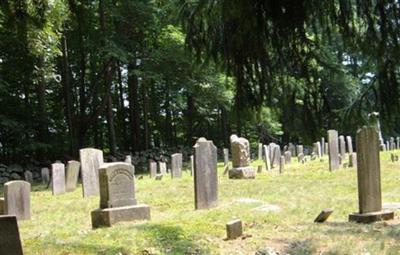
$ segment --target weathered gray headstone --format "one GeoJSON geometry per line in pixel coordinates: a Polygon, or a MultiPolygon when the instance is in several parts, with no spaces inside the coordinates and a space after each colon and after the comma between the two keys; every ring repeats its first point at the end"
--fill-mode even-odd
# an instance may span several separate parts
{"type": "Polygon", "coordinates": [[[329,143],[327,142],[326,141],[324,147],[325,145],[325,149],[323,150],[325,150],[325,154],[329,154],[329,143]]]}
{"type": "Polygon", "coordinates": [[[258,160],[262,160],[262,155],[263,145],[264,144],[260,143],[258,145],[258,160]]]}
{"type": "Polygon", "coordinates": [[[379,136],[376,127],[364,127],[357,131],[356,141],[357,145],[357,173],[358,187],[359,209],[358,213],[349,214],[349,220],[364,223],[368,223],[380,220],[384,220],[393,219],[394,215],[393,211],[382,211],[381,190],[380,164],[379,153],[379,136]]]}
{"type": "Polygon", "coordinates": [[[321,145],[320,143],[321,147],[321,155],[324,156],[327,152],[325,150],[325,137],[322,137],[321,140],[321,145]]]}
{"type": "Polygon", "coordinates": [[[285,161],[285,157],[283,156],[280,157],[279,172],[282,173],[284,172],[285,161]]]}
{"type": "Polygon", "coordinates": [[[329,147],[328,151],[329,159],[329,167],[330,171],[333,171],[339,169],[339,155],[338,136],[338,132],[335,130],[328,130],[328,141],[329,147]]]}
{"type": "Polygon", "coordinates": [[[66,189],[65,170],[65,165],[62,163],[55,163],[51,165],[52,167],[52,193],[53,195],[57,195],[65,193],[66,189]]]}
{"type": "Polygon", "coordinates": [[[229,161],[229,150],[227,148],[223,148],[224,160],[224,166],[228,165],[229,161]]]}
{"type": "Polygon", "coordinates": [[[83,196],[85,197],[90,196],[94,196],[99,194],[99,177],[98,175],[99,167],[104,163],[103,152],[100,150],[92,148],[86,148],[80,150],[81,174],[82,180],[83,196]]]}
{"type": "Polygon", "coordinates": [[[386,147],[385,145],[386,149],[386,150],[390,150],[390,144],[388,139],[386,142],[386,147]]]}
{"type": "Polygon", "coordinates": [[[314,221],[314,222],[318,223],[322,223],[326,221],[332,213],[334,211],[331,209],[325,209],[320,212],[320,213],[314,221]]]}
{"type": "Polygon", "coordinates": [[[250,146],[248,140],[244,138],[240,138],[235,135],[231,135],[231,142],[232,164],[233,168],[228,171],[229,177],[235,179],[240,179],[255,178],[255,172],[253,168],[250,164],[250,146]]]}
{"type": "Polygon", "coordinates": [[[272,158],[271,162],[272,162],[271,164],[272,168],[276,165],[278,165],[279,167],[281,155],[281,150],[279,145],[274,145],[272,148],[273,155],[272,158]]]}
{"type": "Polygon", "coordinates": [[[68,161],[66,169],[65,186],[65,188],[67,192],[71,192],[75,190],[77,186],[79,175],[80,166],[80,162],[72,160],[70,161],[68,161]]]}
{"type": "Polygon", "coordinates": [[[182,164],[183,158],[182,160],[183,155],[180,153],[174,153],[176,154],[171,155],[171,177],[174,178],[180,178],[182,175],[182,164]]]}
{"type": "Polygon", "coordinates": [[[289,143],[288,149],[291,153],[292,156],[296,156],[297,155],[296,152],[296,148],[293,143],[289,143]]]}
{"type": "Polygon", "coordinates": [[[269,150],[269,146],[265,145],[263,146],[264,148],[264,158],[267,172],[268,171],[272,170],[271,169],[271,165],[269,150]]]}
{"type": "Polygon", "coordinates": [[[354,152],[350,154],[349,157],[349,167],[352,167],[357,168],[357,153],[354,152]]]}
{"type": "Polygon", "coordinates": [[[167,172],[167,166],[166,162],[160,161],[158,163],[158,170],[160,174],[165,175],[167,172]]]}
{"type": "Polygon", "coordinates": [[[0,216],[0,254],[3,255],[23,255],[23,252],[20,237],[17,221],[17,217],[8,215],[6,216],[0,216]]]}
{"type": "Polygon", "coordinates": [[[194,155],[191,155],[190,158],[190,172],[191,176],[194,176],[194,155]]]}
{"type": "Polygon", "coordinates": [[[49,169],[47,168],[41,168],[41,176],[43,184],[48,184],[50,180],[50,176],[49,169]]]}
{"type": "Polygon", "coordinates": [[[150,219],[150,207],[146,205],[137,205],[135,197],[135,190],[133,166],[127,163],[121,162],[114,163],[103,164],[99,170],[99,178],[100,204],[100,208],[91,212],[92,222],[93,228],[104,227],[109,227],[118,222],[125,221],[141,220],[150,219]]]}
{"type": "Polygon", "coordinates": [[[313,152],[316,153],[314,154],[320,158],[321,156],[322,158],[321,146],[320,142],[317,142],[313,144],[313,152]]]}
{"type": "Polygon", "coordinates": [[[242,224],[241,220],[237,219],[239,220],[234,220],[229,222],[226,224],[227,238],[229,240],[235,239],[241,236],[243,231],[242,228],[242,224]]]}
{"type": "Polygon", "coordinates": [[[296,148],[297,152],[297,156],[299,156],[299,154],[304,154],[303,145],[298,145],[296,146],[297,150],[296,148]]]}
{"type": "Polygon", "coordinates": [[[155,178],[157,174],[157,162],[155,162],[151,160],[149,160],[148,165],[149,163],[149,168],[150,178],[155,178]]]}
{"type": "Polygon", "coordinates": [[[25,171],[24,173],[24,177],[25,181],[30,182],[28,183],[33,183],[33,175],[31,171],[25,171]]]}
{"type": "Polygon", "coordinates": [[[346,158],[346,143],[343,135],[340,135],[339,138],[339,148],[340,154],[342,158],[342,160],[345,160],[346,158]]]}
{"type": "Polygon", "coordinates": [[[347,146],[349,155],[350,154],[354,153],[353,152],[352,140],[351,136],[346,136],[347,146]]]}
{"type": "Polygon", "coordinates": [[[262,165],[258,165],[257,168],[257,173],[262,173],[263,169],[263,166],[262,165]]]}
{"type": "Polygon", "coordinates": [[[304,154],[302,153],[301,152],[298,156],[298,162],[304,163],[304,154]]]}
{"type": "Polygon", "coordinates": [[[4,184],[4,214],[9,215],[15,215],[18,220],[28,220],[31,218],[30,211],[30,193],[31,187],[30,183],[23,181],[11,181],[4,184]]]}
{"type": "Polygon", "coordinates": [[[400,149],[400,137],[396,137],[396,149],[400,149]]]}
{"type": "Polygon", "coordinates": [[[285,161],[286,164],[290,164],[291,162],[291,158],[292,156],[291,151],[287,151],[284,153],[285,161]]]}
{"type": "Polygon", "coordinates": [[[217,164],[217,149],[214,145],[212,141],[207,140],[204,138],[199,138],[194,146],[194,182],[195,204],[195,209],[207,209],[216,206],[218,198],[218,187],[217,164]]]}
{"type": "Polygon", "coordinates": [[[124,162],[130,164],[132,164],[132,156],[130,155],[126,155],[125,158],[124,162]]]}

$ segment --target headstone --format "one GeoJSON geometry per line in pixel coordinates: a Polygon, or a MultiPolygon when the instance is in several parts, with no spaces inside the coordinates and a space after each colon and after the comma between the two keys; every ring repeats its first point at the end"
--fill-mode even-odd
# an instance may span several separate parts
{"type": "Polygon", "coordinates": [[[325,154],[329,154],[329,143],[327,142],[325,142],[325,147],[324,149],[325,151],[324,150],[325,154]]]}
{"type": "Polygon", "coordinates": [[[302,153],[301,152],[298,156],[298,162],[304,163],[304,154],[302,153]]]}
{"type": "Polygon", "coordinates": [[[155,180],[162,180],[163,175],[162,174],[158,174],[155,176],[155,180]]]}
{"type": "Polygon", "coordinates": [[[48,184],[50,180],[50,176],[49,169],[47,168],[41,168],[41,176],[43,184],[48,184]]]}
{"type": "Polygon", "coordinates": [[[227,148],[223,148],[224,160],[224,166],[228,165],[229,161],[229,150],[227,148]]]}
{"type": "Polygon", "coordinates": [[[109,227],[118,222],[150,219],[150,207],[147,205],[137,205],[135,195],[134,174],[132,165],[122,162],[117,162],[115,163],[110,163],[102,165],[99,171],[100,208],[91,212],[92,224],[92,228],[105,227],[109,227]]]}
{"type": "Polygon", "coordinates": [[[316,153],[314,154],[320,158],[321,156],[322,158],[321,146],[320,142],[317,142],[313,144],[313,152],[316,153]]]}
{"type": "Polygon", "coordinates": [[[24,177],[25,181],[30,182],[28,183],[33,183],[33,175],[31,171],[25,171],[24,173],[24,177]]]}
{"type": "Polygon", "coordinates": [[[66,170],[65,187],[65,188],[67,192],[71,192],[75,190],[77,186],[79,174],[80,166],[80,162],[72,160],[70,161],[68,161],[66,170]]]}
{"type": "Polygon", "coordinates": [[[52,167],[52,193],[53,195],[57,195],[65,193],[66,189],[65,183],[66,185],[65,174],[65,165],[62,163],[55,163],[51,165],[52,167]]]}
{"type": "Polygon", "coordinates": [[[204,138],[199,138],[194,146],[194,182],[195,204],[195,209],[207,209],[216,206],[218,198],[218,187],[217,164],[217,149],[214,145],[213,142],[204,138]]]}
{"type": "Polygon", "coordinates": [[[286,151],[284,154],[285,159],[285,163],[288,164],[292,163],[291,162],[291,155],[292,157],[291,151],[286,151]]]}
{"type": "Polygon", "coordinates": [[[242,224],[241,220],[234,220],[232,221],[231,221],[226,224],[227,238],[229,240],[235,239],[241,236],[243,231],[242,228],[242,224]]]}
{"type": "Polygon", "coordinates": [[[347,146],[349,155],[350,154],[354,153],[353,152],[352,140],[351,136],[346,136],[347,146]]]}
{"type": "Polygon", "coordinates": [[[390,148],[391,150],[395,150],[396,147],[394,137],[391,137],[390,140],[390,148]]]}
{"type": "Polygon", "coordinates": [[[321,145],[320,143],[321,147],[321,154],[323,157],[326,153],[325,148],[325,137],[322,137],[321,140],[321,145]]]}
{"type": "Polygon", "coordinates": [[[155,162],[151,160],[150,159],[148,163],[149,167],[150,178],[155,178],[157,174],[157,162],[155,162]]]}
{"type": "Polygon", "coordinates": [[[290,154],[294,156],[297,155],[296,152],[296,148],[293,143],[289,143],[288,150],[292,153],[290,154]]]}
{"type": "Polygon", "coordinates": [[[297,156],[298,156],[303,153],[304,155],[303,145],[297,145],[296,149],[297,147],[296,151],[297,149],[297,156]]]}
{"type": "Polygon", "coordinates": [[[272,170],[271,169],[271,163],[269,153],[269,147],[266,145],[262,146],[264,147],[264,158],[267,172],[268,171],[272,170]]]}
{"type": "Polygon", "coordinates": [[[132,159],[131,155],[126,155],[125,158],[124,162],[130,164],[132,164],[132,159]]]}
{"type": "Polygon", "coordinates": [[[17,219],[15,216],[11,216],[7,215],[8,216],[0,216],[0,254],[5,255],[23,255],[23,252],[20,237],[17,221],[17,219]]]}
{"type": "Polygon", "coordinates": [[[257,173],[262,173],[263,169],[263,166],[262,165],[258,165],[257,168],[257,173]]]}
{"type": "Polygon", "coordinates": [[[400,149],[400,137],[396,137],[396,149],[400,149]]]}
{"type": "Polygon", "coordinates": [[[100,150],[92,148],[86,148],[80,150],[81,174],[82,180],[83,196],[85,197],[90,196],[94,196],[99,194],[99,182],[98,171],[100,166],[104,163],[103,152],[100,150]]]}
{"type": "Polygon", "coordinates": [[[248,140],[244,138],[240,137],[240,138],[235,135],[231,135],[231,142],[232,164],[233,168],[228,171],[229,177],[231,179],[244,179],[255,178],[255,172],[253,168],[250,164],[250,146],[248,140]]]}
{"type": "Polygon", "coordinates": [[[386,149],[386,150],[390,150],[390,144],[388,140],[386,142],[386,147],[385,145],[386,149]]]}
{"type": "Polygon", "coordinates": [[[333,171],[339,169],[339,156],[338,137],[338,132],[335,130],[328,130],[328,138],[329,150],[328,148],[329,154],[328,152],[329,158],[329,167],[330,171],[333,171]]]}
{"type": "Polygon", "coordinates": [[[182,154],[180,153],[176,153],[172,155],[171,156],[171,177],[174,178],[180,178],[182,175],[182,154]]]}
{"type": "Polygon", "coordinates": [[[354,152],[350,154],[349,157],[349,167],[352,167],[357,168],[357,153],[354,152]]]}
{"type": "Polygon", "coordinates": [[[258,145],[258,160],[262,160],[262,155],[263,145],[264,144],[260,143],[258,145]]]}
{"type": "Polygon", "coordinates": [[[285,157],[283,156],[280,157],[279,172],[282,173],[283,173],[285,164],[285,157]]]}
{"type": "Polygon", "coordinates": [[[343,135],[340,135],[339,138],[339,144],[340,154],[342,158],[342,160],[345,160],[346,158],[346,145],[345,140],[343,135]]]}
{"type": "Polygon", "coordinates": [[[393,219],[394,215],[393,211],[382,211],[381,190],[380,164],[379,153],[379,136],[376,127],[364,127],[357,131],[356,144],[357,142],[357,173],[358,187],[359,209],[358,213],[349,214],[349,220],[358,222],[367,223],[383,220],[393,219]]]}
{"type": "Polygon", "coordinates": [[[192,154],[190,157],[190,173],[192,177],[194,174],[194,157],[192,154]]]}
{"type": "Polygon", "coordinates": [[[320,212],[320,213],[314,221],[314,222],[318,223],[322,223],[326,221],[332,213],[334,211],[331,209],[325,209],[320,212]]]}
{"type": "Polygon", "coordinates": [[[31,187],[30,183],[23,181],[11,181],[4,184],[4,214],[8,215],[12,215],[16,216],[18,220],[28,220],[31,218],[30,209],[30,193],[31,187]]]}
{"type": "Polygon", "coordinates": [[[160,174],[165,175],[167,172],[167,166],[166,162],[159,161],[158,164],[158,170],[160,174]]]}
{"type": "Polygon", "coordinates": [[[280,146],[278,145],[274,145],[272,149],[273,153],[273,156],[271,162],[273,163],[271,164],[272,168],[276,165],[280,166],[279,165],[280,163],[281,153],[280,146]]]}

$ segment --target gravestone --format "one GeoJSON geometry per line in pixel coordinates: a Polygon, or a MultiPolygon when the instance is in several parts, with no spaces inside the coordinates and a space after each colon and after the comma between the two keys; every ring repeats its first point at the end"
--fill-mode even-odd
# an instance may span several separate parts
{"type": "Polygon", "coordinates": [[[300,153],[297,158],[298,158],[298,162],[304,163],[304,154],[302,153],[300,153]]]}
{"type": "Polygon", "coordinates": [[[130,155],[126,155],[125,158],[124,162],[130,164],[132,164],[132,156],[130,155]]]}
{"type": "Polygon", "coordinates": [[[376,221],[393,219],[394,215],[393,211],[382,211],[381,190],[380,164],[379,153],[379,138],[378,133],[375,127],[364,127],[357,131],[356,144],[357,142],[357,179],[358,187],[359,209],[358,213],[349,214],[349,220],[364,223],[368,223],[376,221]]]}
{"type": "Polygon", "coordinates": [[[262,153],[263,145],[264,144],[260,143],[258,145],[258,160],[262,160],[262,153]]]}
{"type": "Polygon", "coordinates": [[[242,228],[242,221],[238,219],[236,220],[231,221],[226,224],[227,238],[229,240],[235,239],[241,236],[243,231],[242,228]]]}
{"type": "Polygon", "coordinates": [[[326,153],[325,148],[325,137],[322,137],[321,140],[321,154],[323,157],[326,153]]]}
{"type": "Polygon", "coordinates": [[[400,149],[400,137],[396,137],[396,149],[400,149]]]}
{"type": "Polygon", "coordinates": [[[92,224],[92,228],[105,227],[110,227],[118,222],[125,221],[143,220],[150,219],[150,207],[147,205],[137,205],[137,202],[135,198],[135,188],[133,167],[127,163],[121,162],[103,164],[99,170],[100,208],[91,212],[92,224]]]}
{"type": "Polygon", "coordinates": [[[229,161],[229,150],[227,148],[223,148],[224,160],[224,166],[228,165],[229,161]]]}
{"type": "Polygon", "coordinates": [[[57,195],[65,193],[66,189],[65,170],[65,165],[62,163],[55,163],[51,165],[52,173],[52,193],[53,195],[57,195]]]}
{"type": "Polygon", "coordinates": [[[293,143],[289,143],[288,150],[292,153],[290,154],[294,156],[297,155],[296,152],[296,148],[293,143]]]}
{"type": "Polygon", "coordinates": [[[230,140],[231,142],[232,164],[233,168],[228,171],[229,179],[246,179],[255,178],[255,172],[253,168],[250,164],[250,146],[248,140],[244,138],[240,137],[240,138],[235,135],[232,135],[230,140]]]}
{"type": "Polygon", "coordinates": [[[321,146],[320,142],[317,142],[313,144],[313,152],[316,153],[314,154],[320,158],[321,156],[322,158],[321,146]]]}
{"type": "Polygon", "coordinates": [[[71,192],[75,190],[77,186],[79,175],[80,166],[80,162],[72,160],[70,161],[68,161],[66,171],[65,184],[65,188],[67,192],[71,192]]]}
{"type": "Polygon", "coordinates": [[[41,173],[42,183],[44,184],[48,184],[50,180],[50,176],[49,169],[47,168],[41,168],[41,173]]]}
{"type": "Polygon", "coordinates": [[[301,155],[299,154],[304,154],[304,150],[303,145],[297,145],[296,148],[297,152],[297,156],[301,155]]]}
{"type": "Polygon", "coordinates": [[[345,140],[343,135],[340,135],[339,138],[339,144],[340,154],[342,158],[342,160],[345,160],[346,158],[346,145],[345,140]]]}
{"type": "Polygon", "coordinates": [[[291,162],[291,158],[292,156],[291,151],[287,151],[284,153],[285,161],[286,164],[290,164],[291,162]]]}
{"type": "Polygon", "coordinates": [[[391,137],[390,140],[390,148],[391,150],[395,150],[395,142],[394,137],[391,137]]]}
{"type": "Polygon", "coordinates": [[[264,157],[266,168],[267,171],[271,170],[271,163],[270,159],[269,146],[265,145],[263,146],[264,148],[264,157]]]}
{"type": "Polygon", "coordinates": [[[16,216],[18,220],[28,220],[31,218],[30,209],[30,193],[31,187],[30,183],[23,181],[11,181],[4,184],[4,206],[3,210],[5,215],[12,215],[16,216]]]}
{"type": "Polygon", "coordinates": [[[353,152],[352,140],[351,136],[346,136],[347,146],[349,155],[351,155],[353,152]]]}
{"type": "Polygon", "coordinates": [[[328,141],[329,147],[328,151],[329,159],[329,167],[330,171],[333,171],[339,169],[339,156],[338,137],[338,132],[335,130],[328,130],[328,141]]]}
{"type": "Polygon", "coordinates": [[[17,221],[17,219],[15,216],[11,216],[7,215],[8,216],[0,216],[0,254],[3,255],[23,255],[23,252],[20,237],[17,221]]]}
{"type": "Polygon", "coordinates": [[[100,150],[92,148],[85,148],[80,150],[81,173],[82,183],[83,195],[84,197],[91,196],[95,196],[99,194],[99,177],[98,175],[99,167],[104,163],[103,152],[100,150]]]}
{"type": "Polygon", "coordinates": [[[262,173],[263,169],[263,166],[262,165],[258,165],[257,168],[257,173],[262,173]]]}
{"type": "Polygon", "coordinates": [[[349,157],[349,167],[352,167],[357,168],[357,153],[354,152],[350,154],[349,157]]]}
{"type": "Polygon", "coordinates": [[[279,172],[282,173],[283,173],[285,164],[285,157],[283,156],[280,157],[279,172]]]}
{"type": "Polygon", "coordinates": [[[272,169],[275,165],[277,165],[279,166],[280,162],[281,154],[280,146],[276,144],[274,144],[272,148],[273,155],[272,158],[271,163],[272,161],[271,165],[272,169]]]}
{"type": "Polygon", "coordinates": [[[155,178],[157,174],[157,162],[155,162],[151,160],[150,159],[148,163],[149,167],[150,178],[155,178]]]}
{"type": "Polygon", "coordinates": [[[326,141],[324,147],[325,145],[325,149],[323,150],[325,150],[325,154],[328,154],[329,152],[329,143],[327,142],[326,141]]]}
{"type": "Polygon", "coordinates": [[[194,174],[194,155],[191,155],[190,158],[190,173],[192,177],[194,174]]]}
{"type": "Polygon", "coordinates": [[[181,178],[182,174],[182,154],[180,153],[176,153],[172,155],[171,156],[171,177],[174,178],[181,178]]]}
{"type": "Polygon", "coordinates": [[[385,145],[386,149],[387,150],[389,151],[390,149],[390,144],[388,140],[386,142],[386,147],[385,145]]]}
{"type": "Polygon", "coordinates": [[[33,175],[31,171],[25,171],[24,173],[24,177],[25,181],[30,182],[28,183],[33,183],[33,175]]]}
{"type": "Polygon", "coordinates": [[[216,206],[218,198],[218,187],[217,164],[217,149],[214,145],[213,142],[204,138],[199,138],[194,146],[194,183],[195,205],[195,210],[202,209],[207,209],[216,206]]]}
{"type": "Polygon", "coordinates": [[[331,209],[325,209],[321,211],[319,215],[318,215],[314,221],[314,222],[318,223],[322,223],[326,221],[332,213],[334,211],[331,209]]]}
{"type": "Polygon", "coordinates": [[[167,172],[167,166],[166,162],[160,161],[158,163],[158,170],[160,174],[165,175],[167,172]]]}

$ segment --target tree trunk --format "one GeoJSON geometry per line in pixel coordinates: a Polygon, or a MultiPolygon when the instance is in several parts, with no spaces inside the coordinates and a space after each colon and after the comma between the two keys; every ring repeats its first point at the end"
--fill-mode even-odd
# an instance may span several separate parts
{"type": "Polygon", "coordinates": [[[147,87],[146,83],[143,82],[141,85],[141,95],[143,100],[142,105],[143,103],[143,124],[144,128],[143,133],[144,137],[143,148],[144,150],[148,150],[150,146],[149,141],[150,141],[149,134],[149,124],[148,111],[149,105],[147,91],[147,87]]]}
{"type": "Polygon", "coordinates": [[[120,108],[118,113],[121,129],[120,127],[121,132],[122,142],[123,150],[126,151],[129,149],[129,142],[128,144],[129,139],[127,135],[126,122],[125,120],[126,116],[126,111],[124,103],[124,92],[122,79],[122,75],[120,63],[119,63],[117,71],[118,79],[119,100],[119,108],[120,108]]]}
{"type": "Polygon", "coordinates": [[[136,68],[136,62],[134,59],[128,66],[128,79],[129,101],[130,118],[131,134],[131,147],[132,151],[139,151],[140,147],[139,139],[140,131],[139,105],[138,98],[138,78],[134,72],[136,68]]]}

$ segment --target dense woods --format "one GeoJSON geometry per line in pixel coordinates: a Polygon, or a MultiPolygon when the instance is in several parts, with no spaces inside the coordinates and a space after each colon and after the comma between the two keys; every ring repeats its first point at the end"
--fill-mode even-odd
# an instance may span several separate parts
{"type": "Polygon", "coordinates": [[[326,1],[314,0],[310,1],[184,0],[1,0],[0,5],[0,156],[2,162],[26,161],[31,158],[40,160],[78,157],[79,148],[90,146],[97,147],[114,156],[157,148],[192,146],[196,138],[203,136],[214,141],[218,147],[228,146],[229,134],[234,133],[245,136],[254,144],[260,141],[285,143],[289,141],[310,144],[332,127],[345,134],[352,134],[366,121],[368,112],[379,111],[384,136],[395,136],[400,134],[399,95],[399,3],[392,1],[326,1]]]}

